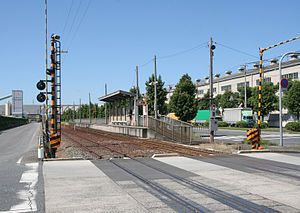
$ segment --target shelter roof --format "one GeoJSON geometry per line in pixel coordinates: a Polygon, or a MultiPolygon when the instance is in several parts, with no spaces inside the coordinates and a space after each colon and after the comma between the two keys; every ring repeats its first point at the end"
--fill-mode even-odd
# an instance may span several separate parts
{"type": "Polygon", "coordinates": [[[109,102],[113,102],[115,101],[127,99],[131,97],[133,97],[136,95],[133,93],[120,90],[119,90],[115,92],[114,92],[102,97],[98,98],[99,101],[109,102]]]}

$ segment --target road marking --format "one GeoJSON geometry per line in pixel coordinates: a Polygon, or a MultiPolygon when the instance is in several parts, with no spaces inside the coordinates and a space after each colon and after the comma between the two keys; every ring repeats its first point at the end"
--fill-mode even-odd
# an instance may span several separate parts
{"type": "Polygon", "coordinates": [[[23,158],[23,156],[19,158],[19,160],[15,163],[17,164],[21,164],[21,162],[23,158]]]}
{"type": "MultiPolygon", "coordinates": [[[[20,183],[24,183],[26,184],[25,189],[23,189],[17,192],[17,195],[20,200],[22,200],[21,203],[11,207],[9,211],[4,211],[8,213],[13,212],[30,212],[37,211],[36,198],[36,193],[37,195],[36,189],[35,187],[38,181],[38,163],[30,163],[25,165],[28,170],[23,173],[19,182],[20,183]]],[[[3,212],[1,211],[1,213],[5,213],[3,212]]]]}

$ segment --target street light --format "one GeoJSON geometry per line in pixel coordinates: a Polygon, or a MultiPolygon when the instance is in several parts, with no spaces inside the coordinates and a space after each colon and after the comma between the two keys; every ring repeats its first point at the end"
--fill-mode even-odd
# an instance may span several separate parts
{"type": "Polygon", "coordinates": [[[296,55],[300,55],[300,53],[298,52],[289,52],[285,53],[280,59],[279,64],[279,72],[280,76],[279,81],[279,102],[280,114],[279,118],[280,130],[280,146],[283,146],[283,139],[282,122],[282,86],[280,85],[282,78],[282,72],[281,68],[283,58],[288,55],[294,54],[296,55]]]}

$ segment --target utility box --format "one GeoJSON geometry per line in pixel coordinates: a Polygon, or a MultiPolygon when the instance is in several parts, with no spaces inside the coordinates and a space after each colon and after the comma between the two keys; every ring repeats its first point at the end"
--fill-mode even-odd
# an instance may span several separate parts
{"type": "Polygon", "coordinates": [[[210,119],[209,122],[209,129],[210,133],[212,131],[217,131],[218,129],[218,120],[216,119],[210,119]]]}

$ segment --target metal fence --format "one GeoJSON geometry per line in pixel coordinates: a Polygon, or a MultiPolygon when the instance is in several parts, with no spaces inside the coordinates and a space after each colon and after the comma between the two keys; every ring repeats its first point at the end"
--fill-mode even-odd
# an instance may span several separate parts
{"type": "Polygon", "coordinates": [[[164,138],[178,142],[186,144],[191,144],[192,140],[192,133],[193,135],[192,125],[188,123],[175,120],[167,119],[156,119],[152,117],[145,118],[147,117],[144,116],[140,116],[139,122],[140,126],[148,127],[150,129],[156,132],[164,137],[164,138]]]}

